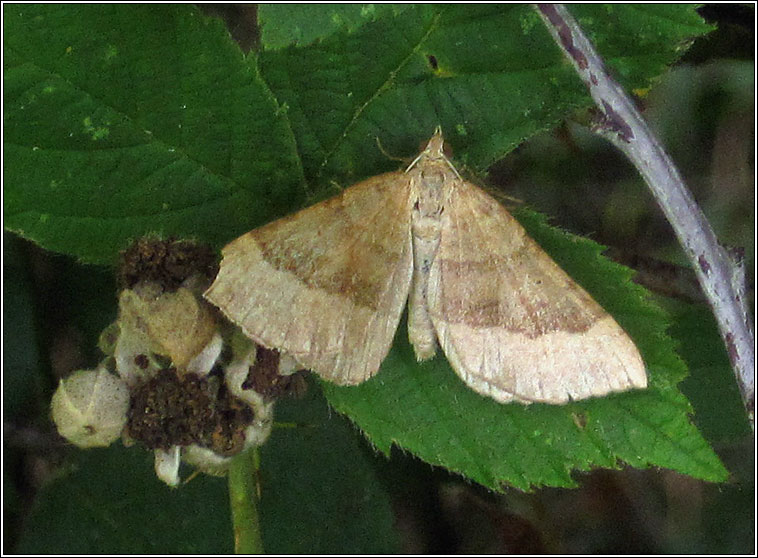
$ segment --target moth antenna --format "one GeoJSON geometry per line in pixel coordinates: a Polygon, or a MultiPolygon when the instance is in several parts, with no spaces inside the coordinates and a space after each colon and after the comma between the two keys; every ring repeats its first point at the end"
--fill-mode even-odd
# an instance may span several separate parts
{"type": "Polygon", "coordinates": [[[384,149],[378,136],[375,136],[376,143],[381,153],[388,159],[397,161],[406,162],[409,158],[405,158],[391,155],[388,151],[384,149]]]}

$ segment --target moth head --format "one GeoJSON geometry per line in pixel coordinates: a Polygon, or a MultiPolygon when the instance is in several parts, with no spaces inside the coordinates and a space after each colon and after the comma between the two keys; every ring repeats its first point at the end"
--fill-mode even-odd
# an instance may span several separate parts
{"type": "Polygon", "coordinates": [[[444,142],[441,125],[438,124],[433,135],[428,142],[426,147],[424,150],[424,154],[431,159],[447,159],[444,152],[444,142]]]}
{"type": "Polygon", "coordinates": [[[442,177],[452,172],[455,178],[460,179],[460,176],[450,160],[451,152],[448,145],[444,141],[441,125],[437,125],[434,134],[427,143],[425,148],[407,168],[405,172],[409,172],[415,167],[426,167],[429,172],[434,171],[436,166],[438,171],[442,177]]]}

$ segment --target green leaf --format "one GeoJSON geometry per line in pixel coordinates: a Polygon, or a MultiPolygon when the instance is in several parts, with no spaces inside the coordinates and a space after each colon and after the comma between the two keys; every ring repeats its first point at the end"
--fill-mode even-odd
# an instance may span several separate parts
{"type": "Polygon", "coordinates": [[[684,5],[662,4],[652,5],[630,4],[607,4],[595,6],[584,4],[571,4],[570,10],[595,44],[603,46],[601,52],[606,63],[610,65],[616,76],[629,91],[643,91],[651,84],[651,77],[655,78],[665,71],[666,67],[676,61],[689,47],[695,37],[714,30],[716,26],[706,25],[695,10],[697,5],[684,5]],[[661,40],[666,41],[666,46],[661,48],[661,40]],[[624,29],[623,33],[616,33],[615,29],[624,29]]]}
{"type": "Polygon", "coordinates": [[[687,364],[690,374],[681,384],[681,389],[691,402],[695,410],[694,422],[706,438],[712,443],[721,445],[743,439],[751,433],[749,424],[726,350],[710,308],[705,305],[696,305],[670,299],[660,301],[671,314],[674,320],[670,333],[681,342],[681,356],[687,364]]]}
{"type": "MultiPolygon", "coordinates": [[[[312,46],[261,53],[261,72],[279,101],[288,107],[288,114],[298,142],[306,177],[311,185],[321,189],[336,179],[343,184],[399,166],[376,147],[377,137],[388,154],[405,155],[416,152],[420,141],[429,137],[437,124],[441,124],[459,162],[481,172],[534,133],[554,126],[577,108],[592,105],[586,90],[549,35],[536,13],[528,5],[424,5],[413,5],[392,18],[388,13],[350,33],[331,34],[312,46]]],[[[620,63],[622,83],[630,88],[643,89],[675,58],[685,40],[710,30],[689,7],[638,6],[630,9],[585,5],[582,12],[590,32],[597,30],[597,46],[602,54],[610,50],[620,63]],[[618,45],[623,45],[623,57],[617,54],[618,45]],[[639,41],[641,30],[645,30],[645,41],[639,41]],[[611,12],[613,25],[607,25],[611,12]]],[[[270,6],[265,13],[268,18],[282,10],[277,23],[291,17],[289,6],[270,6]]]]}
{"type": "Polygon", "coordinates": [[[108,448],[74,452],[69,467],[57,478],[42,489],[38,495],[16,552],[26,554],[204,554],[229,553],[233,551],[232,536],[225,480],[206,476],[198,477],[177,490],[171,489],[157,479],[153,470],[152,453],[138,448],[125,448],[118,444],[108,448]]]}
{"type": "Polygon", "coordinates": [[[292,45],[304,46],[340,32],[352,32],[381,16],[400,15],[408,5],[388,4],[333,4],[325,5],[289,4],[261,4],[258,9],[258,18],[261,29],[261,40],[266,50],[273,50],[292,45]]]}
{"type": "MultiPolygon", "coordinates": [[[[321,196],[334,182],[343,184],[399,166],[377,147],[377,138],[386,152],[398,156],[413,154],[438,123],[443,125],[458,162],[481,172],[530,135],[555,125],[575,109],[591,102],[535,13],[527,6],[409,6],[397,8],[326,10],[328,16],[341,21],[317,43],[244,57],[217,20],[202,17],[190,6],[5,5],[5,226],[46,247],[97,263],[110,263],[129,239],[150,232],[196,237],[217,245],[302,204],[307,192],[321,196]]],[[[621,42],[628,68],[639,68],[631,87],[645,87],[674,56],[686,39],[709,31],[689,7],[640,6],[608,25],[608,8],[587,5],[582,13],[590,31],[597,30],[600,52],[621,42]],[[651,29],[642,49],[637,39],[640,28],[651,29]]],[[[286,29],[282,22],[314,20],[311,7],[267,6],[261,14],[265,25],[286,29]]]]}
{"type": "Polygon", "coordinates": [[[448,468],[497,491],[507,484],[525,490],[541,485],[574,486],[571,469],[587,470],[597,466],[615,468],[623,461],[636,467],[663,466],[706,480],[724,481],[728,472],[688,418],[691,407],[675,386],[686,376],[686,369],[675,353],[673,342],[664,334],[669,322],[663,311],[645,299],[645,290],[629,282],[630,271],[601,257],[599,244],[548,227],[543,217],[521,210],[517,215],[529,234],[621,324],[639,347],[648,369],[649,385],[647,389],[561,405],[501,405],[470,390],[458,379],[442,355],[427,363],[417,364],[402,322],[392,350],[376,377],[356,387],[340,387],[324,382],[324,390],[332,406],[349,416],[379,450],[388,453],[393,443],[430,462],[448,468]]]}
{"type": "Polygon", "coordinates": [[[292,207],[291,197],[302,190],[302,177],[284,115],[256,72],[254,57],[246,60],[217,19],[203,18],[192,6],[131,5],[4,5],[5,181],[5,226],[53,251],[71,254],[92,263],[111,263],[128,240],[151,231],[220,243],[227,238],[226,225],[238,230],[251,222],[262,222],[292,207]]]}
{"type": "Polygon", "coordinates": [[[415,4],[396,17],[384,17],[363,26],[358,31],[331,36],[308,48],[291,48],[260,54],[261,72],[279,100],[285,104],[301,151],[305,173],[311,185],[319,189],[336,180],[344,184],[399,166],[377,147],[377,137],[386,152],[398,156],[417,152],[420,141],[429,137],[437,124],[441,124],[456,152],[457,159],[481,171],[533,133],[557,123],[568,112],[587,100],[580,83],[553,44],[537,15],[528,6],[468,6],[461,8],[415,4]],[[523,49],[529,49],[530,57],[523,57],[523,49]]]}
{"type": "Polygon", "coordinates": [[[289,555],[310,554],[390,554],[398,551],[399,543],[388,495],[378,480],[374,462],[376,458],[372,451],[345,419],[329,410],[314,381],[305,399],[279,401],[275,418],[277,423],[270,439],[261,449],[261,480],[262,498],[260,506],[264,548],[267,553],[289,555]]]}

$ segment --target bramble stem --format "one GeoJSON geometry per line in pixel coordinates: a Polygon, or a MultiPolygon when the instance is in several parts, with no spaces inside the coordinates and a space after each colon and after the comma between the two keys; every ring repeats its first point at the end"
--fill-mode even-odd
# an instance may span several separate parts
{"type": "Polygon", "coordinates": [[[235,457],[231,463],[228,478],[229,493],[234,533],[235,554],[264,554],[258,513],[258,497],[256,485],[256,481],[259,464],[259,457],[257,448],[253,448],[235,457]]]}
{"type": "Polygon", "coordinates": [[[700,285],[712,308],[728,353],[751,425],[754,429],[754,363],[754,333],[745,293],[744,263],[740,254],[726,249],[720,245],[713,230],[684,183],[677,169],[622,87],[610,77],[601,58],[574,18],[562,4],[537,4],[535,7],[556,42],[570,61],[585,84],[603,116],[603,122],[593,130],[609,140],[630,159],[644,178],[668,220],[696,272],[700,285]]]}

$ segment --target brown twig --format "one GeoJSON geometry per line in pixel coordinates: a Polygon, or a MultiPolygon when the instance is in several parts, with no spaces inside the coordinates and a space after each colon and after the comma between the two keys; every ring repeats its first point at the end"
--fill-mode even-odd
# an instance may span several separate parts
{"type": "Polygon", "coordinates": [[[571,61],[603,115],[603,122],[594,131],[609,140],[630,159],[644,178],[667,218],[691,262],[701,287],[713,310],[733,368],[751,426],[754,428],[754,333],[745,296],[744,263],[740,255],[721,246],[707,220],[695,202],[675,166],[630,99],[618,83],[610,77],[600,57],[576,21],[562,4],[537,4],[536,8],[556,42],[571,61]]]}

